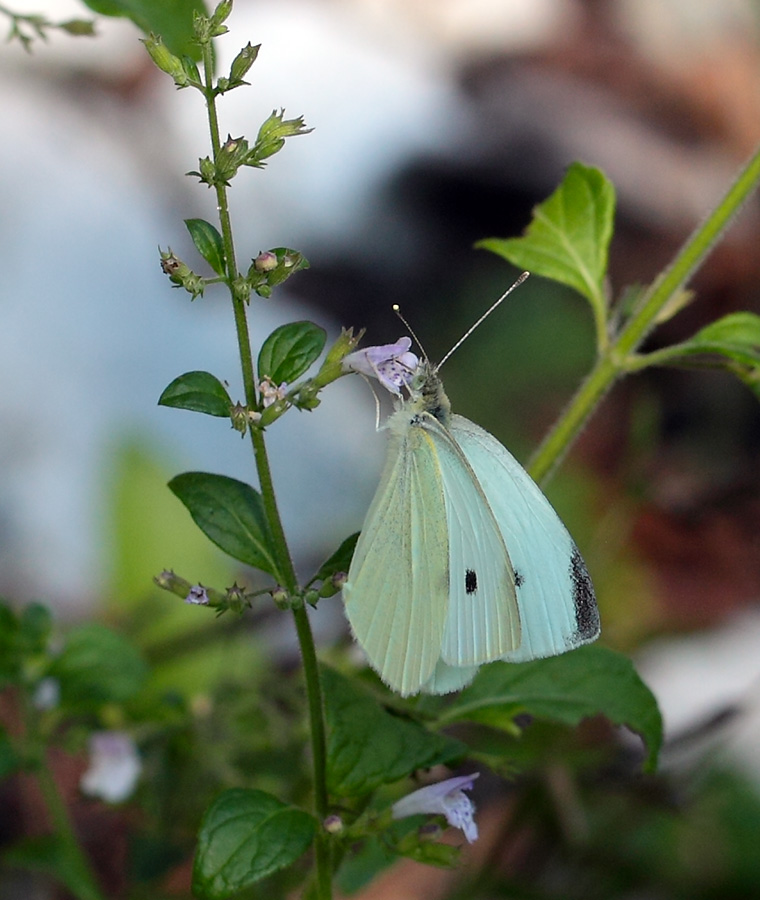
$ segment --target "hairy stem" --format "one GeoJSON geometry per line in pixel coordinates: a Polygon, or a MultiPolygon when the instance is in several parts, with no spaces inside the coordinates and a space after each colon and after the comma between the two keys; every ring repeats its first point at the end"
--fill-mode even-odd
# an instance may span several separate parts
{"type": "Polygon", "coordinates": [[[628,357],[638,348],[655,325],[659,314],[675,293],[681,289],[714,247],[735,215],[760,181],[760,148],[745,166],[722,200],[701,225],[696,228],[671,263],[652,284],[625,325],[604,352],[600,354],[594,367],[554,426],[541,443],[529,462],[528,470],[537,482],[542,483],[548,479],[614,382],[629,370],[628,357]]]}

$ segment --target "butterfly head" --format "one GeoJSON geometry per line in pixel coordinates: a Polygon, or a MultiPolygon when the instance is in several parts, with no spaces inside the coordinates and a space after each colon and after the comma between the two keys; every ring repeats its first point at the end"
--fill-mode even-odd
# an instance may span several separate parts
{"type": "Polygon", "coordinates": [[[451,411],[450,402],[443,388],[442,382],[438,374],[438,368],[425,359],[420,361],[407,386],[411,398],[407,402],[419,411],[428,413],[443,424],[447,426],[451,411]]]}

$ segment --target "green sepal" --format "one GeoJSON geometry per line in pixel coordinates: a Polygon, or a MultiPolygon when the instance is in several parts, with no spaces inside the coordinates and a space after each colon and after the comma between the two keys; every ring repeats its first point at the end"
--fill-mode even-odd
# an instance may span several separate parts
{"type": "Polygon", "coordinates": [[[279,582],[285,580],[278,575],[273,548],[274,543],[265,513],[261,494],[248,484],[226,476],[201,472],[187,472],[177,476],[170,481],[168,486],[188,510],[198,526],[210,540],[226,553],[238,560],[270,574],[279,582]]]}
{"type": "Polygon", "coordinates": [[[269,335],[262,345],[258,358],[258,374],[260,379],[267,378],[275,385],[290,384],[307,370],[312,363],[319,357],[325,345],[326,333],[324,329],[308,320],[282,325],[269,335]]]}
{"type": "Polygon", "coordinates": [[[196,248],[201,255],[218,275],[224,275],[226,270],[225,255],[222,236],[212,224],[202,219],[194,218],[184,220],[196,248]]]}
{"type": "Polygon", "coordinates": [[[201,825],[193,870],[192,885],[193,895],[207,900],[224,900],[265,877],[295,862],[312,844],[316,830],[316,821],[308,813],[282,802],[270,794],[257,790],[235,788],[222,793],[206,811],[201,825]]]}
{"type": "Polygon", "coordinates": [[[218,417],[229,417],[232,404],[231,398],[223,384],[213,374],[203,371],[191,371],[177,377],[163,390],[157,405],[194,411],[218,417]]]}

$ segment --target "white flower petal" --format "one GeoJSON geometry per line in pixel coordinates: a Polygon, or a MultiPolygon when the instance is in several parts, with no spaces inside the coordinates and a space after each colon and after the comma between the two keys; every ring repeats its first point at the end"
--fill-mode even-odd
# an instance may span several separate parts
{"type": "Polygon", "coordinates": [[[83,792],[112,803],[122,802],[133,792],[142,768],[142,764],[134,741],[127,733],[115,731],[95,732],[90,738],[90,766],[80,779],[80,786],[83,792]]]}

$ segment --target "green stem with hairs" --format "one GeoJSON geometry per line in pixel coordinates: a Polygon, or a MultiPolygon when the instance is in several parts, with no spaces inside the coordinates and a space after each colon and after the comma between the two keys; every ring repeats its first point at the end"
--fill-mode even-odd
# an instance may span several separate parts
{"type": "Polygon", "coordinates": [[[672,262],[651,285],[622,329],[599,355],[593,369],[554,426],[536,450],[529,463],[528,470],[537,482],[542,483],[548,479],[606,393],[621,376],[642,365],[631,363],[631,357],[657,323],[658,316],[676,292],[682,288],[714,247],[740,208],[760,182],[760,148],[750,159],[719,204],[687,240],[672,262]]]}
{"type": "MultiPolygon", "coordinates": [[[[328,814],[328,797],[326,777],[326,735],[324,717],[324,702],[313,634],[305,608],[301,605],[292,610],[303,664],[310,724],[314,793],[314,807],[317,818],[321,823],[328,814]]],[[[252,351],[247,319],[247,305],[251,293],[243,295],[237,286],[238,276],[226,186],[217,182],[215,186],[220,225],[226,263],[226,281],[231,294],[246,402],[250,409],[257,405],[257,389],[252,351]]],[[[250,427],[249,432],[265,512],[272,536],[277,570],[283,586],[293,596],[298,595],[299,587],[278,508],[263,430],[250,427]]],[[[221,143],[213,81],[213,57],[210,43],[203,46],[205,94],[211,142],[215,161],[221,148],[221,143]]],[[[316,883],[318,900],[329,900],[332,896],[332,871],[331,850],[327,833],[319,829],[315,842],[316,883]]]]}

